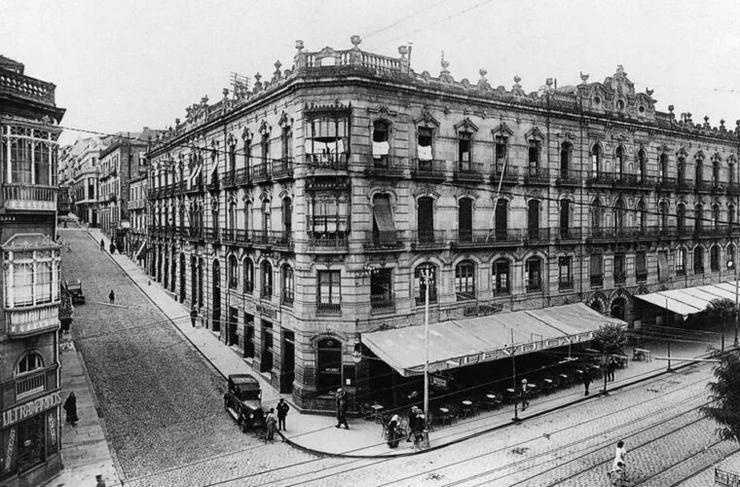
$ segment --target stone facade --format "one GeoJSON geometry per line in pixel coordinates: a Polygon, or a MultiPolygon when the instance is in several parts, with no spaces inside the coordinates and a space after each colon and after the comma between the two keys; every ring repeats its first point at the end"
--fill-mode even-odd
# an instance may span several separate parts
{"type": "Polygon", "coordinates": [[[159,139],[149,153],[150,273],[182,300],[200,306],[209,326],[241,351],[274,386],[291,393],[303,409],[330,409],[332,397],[325,393],[341,384],[353,391],[367,386],[368,363],[351,360],[364,332],[422,323],[424,287],[420,270],[432,271],[430,320],[437,321],[581,301],[630,321],[641,318],[633,307],[633,294],[719,281],[728,276],[740,192],[737,176],[738,132],[692,121],[691,115],[657,112],[651,91],[638,94],[621,66],[606,80],[557,88],[549,82],[537,92],[525,93],[517,76],[511,89],[491,86],[483,69],[477,82],[455,81],[444,59],[438,77],[411,70],[405,45],[396,59],[362,51],[355,35],[351,50],[306,52],[299,40],[293,67],[283,71],[279,62],[269,81],[256,74],[253,88],[237,85],[215,104],[205,99],[187,108],[187,117],[159,139]]]}

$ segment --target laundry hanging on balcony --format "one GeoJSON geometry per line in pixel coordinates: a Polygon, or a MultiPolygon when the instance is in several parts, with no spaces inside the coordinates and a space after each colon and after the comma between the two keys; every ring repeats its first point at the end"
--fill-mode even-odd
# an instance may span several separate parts
{"type": "Polygon", "coordinates": [[[419,145],[417,149],[418,155],[418,159],[421,161],[431,161],[432,159],[432,150],[431,146],[423,146],[419,145]]]}
{"type": "Polygon", "coordinates": [[[379,159],[383,156],[389,155],[389,144],[386,140],[381,142],[373,142],[372,147],[373,159],[379,159]]]}

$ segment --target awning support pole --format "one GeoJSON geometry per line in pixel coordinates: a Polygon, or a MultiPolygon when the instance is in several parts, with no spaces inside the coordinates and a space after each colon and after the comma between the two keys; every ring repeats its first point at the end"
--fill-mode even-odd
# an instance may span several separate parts
{"type": "Polygon", "coordinates": [[[425,283],[425,300],[424,323],[424,343],[425,353],[424,376],[424,428],[423,435],[425,448],[429,448],[429,419],[430,415],[429,406],[429,340],[428,336],[429,314],[429,287],[431,279],[431,273],[429,269],[424,269],[422,277],[425,283]]]}
{"type": "Polygon", "coordinates": [[[518,415],[517,394],[517,382],[515,360],[514,333],[514,330],[512,327],[511,332],[511,346],[512,354],[511,352],[512,362],[513,386],[514,417],[513,421],[518,423],[519,419],[518,415]]]}

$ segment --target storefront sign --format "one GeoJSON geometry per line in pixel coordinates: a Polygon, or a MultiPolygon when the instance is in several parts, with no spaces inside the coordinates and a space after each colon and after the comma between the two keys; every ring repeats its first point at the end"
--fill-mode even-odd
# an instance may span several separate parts
{"type": "Polygon", "coordinates": [[[29,417],[34,416],[42,412],[53,408],[60,405],[62,402],[59,392],[55,392],[35,400],[13,408],[3,412],[3,418],[2,427],[6,427],[24,420],[29,417]]]}
{"type": "Polygon", "coordinates": [[[448,383],[447,379],[438,376],[432,375],[430,375],[431,384],[435,387],[438,387],[442,389],[446,389],[448,387],[448,383]]]}
{"type": "Polygon", "coordinates": [[[11,428],[7,434],[6,453],[4,469],[4,472],[10,472],[14,469],[15,459],[15,454],[16,446],[15,448],[16,436],[16,428],[11,428]]]}
{"type": "MultiPolygon", "coordinates": [[[[476,364],[476,363],[492,361],[542,350],[564,346],[571,344],[585,342],[593,339],[594,331],[574,335],[547,339],[529,343],[505,347],[495,350],[453,358],[440,362],[430,363],[430,370],[441,370],[476,364]]],[[[418,370],[415,366],[413,370],[418,370]]]]}
{"type": "Polygon", "coordinates": [[[269,306],[263,304],[259,304],[256,308],[257,313],[261,315],[272,319],[276,319],[277,317],[277,311],[273,308],[269,306]]]}

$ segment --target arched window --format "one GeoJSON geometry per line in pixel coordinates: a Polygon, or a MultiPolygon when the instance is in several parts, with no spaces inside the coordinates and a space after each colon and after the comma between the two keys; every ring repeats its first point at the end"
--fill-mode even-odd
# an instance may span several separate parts
{"type": "Polygon", "coordinates": [[[282,211],[283,229],[286,238],[290,238],[292,230],[292,210],[293,210],[291,198],[285,197],[282,203],[282,211]]]}
{"type": "Polygon", "coordinates": [[[676,269],[676,275],[684,275],[686,272],[686,251],[683,247],[676,250],[676,261],[675,265],[676,269]]]}
{"type": "Polygon", "coordinates": [[[715,230],[719,230],[720,228],[720,207],[717,203],[712,206],[712,225],[715,230]]]}
{"type": "Polygon", "coordinates": [[[571,219],[571,213],[572,205],[570,200],[566,199],[562,199],[560,202],[560,216],[559,214],[560,233],[561,237],[567,237],[569,234],[571,219]]]}
{"type": "Polygon", "coordinates": [[[536,200],[530,200],[528,203],[528,219],[527,223],[528,233],[530,239],[539,239],[539,230],[540,208],[540,201],[536,200]]]}
{"type": "Polygon", "coordinates": [[[249,232],[252,228],[251,229],[252,222],[251,213],[252,209],[251,204],[248,200],[244,202],[243,223],[243,227],[247,233],[249,239],[249,232]]]}
{"type": "Polygon", "coordinates": [[[686,227],[685,223],[686,216],[686,212],[685,205],[682,203],[677,206],[676,219],[677,217],[677,229],[679,234],[685,231],[686,227]]]}
{"type": "Polygon", "coordinates": [[[239,274],[238,263],[237,259],[234,255],[230,255],[228,259],[228,285],[230,289],[238,289],[238,280],[239,274]]]}
{"type": "Polygon", "coordinates": [[[226,230],[228,234],[227,236],[229,240],[235,240],[235,236],[237,227],[236,220],[236,202],[229,202],[227,221],[227,228],[226,230]]]}
{"type": "Polygon", "coordinates": [[[624,150],[621,145],[616,148],[615,154],[615,159],[617,176],[621,179],[625,172],[625,161],[624,150]]]}
{"type": "Polygon", "coordinates": [[[229,158],[229,169],[232,179],[236,168],[236,142],[232,139],[229,144],[228,154],[229,158]]]}
{"type": "Polygon", "coordinates": [[[455,269],[455,288],[457,300],[460,301],[474,299],[476,295],[475,284],[475,264],[470,261],[463,261],[458,264],[455,269]]]}
{"type": "Polygon", "coordinates": [[[638,152],[637,156],[638,162],[638,170],[639,182],[644,182],[647,175],[646,160],[646,155],[644,149],[641,148],[638,152]]]}
{"type": "MultiPolygon", "coordinates": [[[[290,126],[283,126],[281,134],[281,141],[282,157],[284,162],[286,163],[292,159],[292,130],[290,126]]],[[[288,169],[287,165],[285,168],[288,169]]]]}
{"type": "Polygon", "coordinates": [[[417,306],[425,305],[426,295],[426,288],[429,287],[429,303],[437,303],[437,291],[436,286],[437,274],[437,270],[436,266],[430,263],[425,263],[417,266],[414,272],[414,278],[415,300],[417,306]]]}
{"type": "Polygon", "coordinates": [[[710,268],[712,272],[718,272],[720,269],[720,247],[717,245],[712,245],[710,252],[710,268]]]}
{"type": "Polygon", "coordinates": [[[261,297],[271,297],[273,292],[273,284],[272,267],[269,261],[266,260],[262,262],[260,269],[262,282],[261,293],[261,297]]]}
{"type": "Polygon", "coordinates": [[[694,232],[698,234],[698,233],[702,231],[703,225],[703,205],[699,203],[695,206],[694,225],[694,232]]]}
{"type": "Polygon", "coordinates": [[[560,177],[563,179],[568,179],[569,177],[571,157],[572,155],[572,144],[568,142],[561,143],[560,154],[560,177]]]}
{"type": "Polygon", "coordinates": [[[704,254],[703,250],[704,250],[701,246],[697,246],[694,250],[694,274],[702,274],[704,271],[704,254]]]}
{"type": "Polygon", "coordinates": [[[294,299],[294,274],[293,270],[290,265],[287,264],[283,265],[282,279],[283,277],[282,288],[282,299],[283,303],[289,305],[293,303],[294,299]]]}
{"type": "Polygon", "coordinates": [[[263,201],[262,210],[262,231],[264,235],[264,238],[268,238],[271,231],[271,214],[270,201],[266,199],[263,201]]]}
{"type": "Polygon", "coordinates": [[[542,290],[542,261],[539,257],[533,256],[526,260],[525,265],[525,279],[524,277],[527,292],[538,292],[542,290]]]}
{"type": "Polygon", "coordinates": [[[597,229],[601,228],[602,220],[602,211],[603,211],[600,199],[597,197],[593,202],[591,206],[591,221],[592,229],[596,230],[597,229]]]}
{"type": "Polygon", "coordinates": [[[728,269],[733,270],[734,270],[735,266],[735,248],[734,244],[730,244],[727,246],[726,253],[726,265],[728,269]]]}
{"type": "Polygon", "coordinates": [[[702,186],[703,178],[703,162],[701,158],[696,159],[695,174],[695,183],[697,188],[700,188],[702,186]]]}
{"type": "Polygon", "coordinates": [[[251,259],[248,258],[244,260],[243,273],[244,271],[243,282],[243,287],[244,293],[251,294],[254,288],[254,267],[253,263],[251,259]]]}
{"type": "Polygon", "coordinates": [[[601,150],[599,144],[594,144],[591,151],[591,162],[592,178],[598,178],[600,174],[601,168],[601,150]]]}
{"type": "Polygon", "coordinates": [[[458,133],[458,162],[457,167],[458,171],[465,172],[471,171],[472,157],[472,134],[467,131],[462,131],[458,133]]]}
{"type": "Polygon", "coordinates": [[[620,197],[615,204],[614,211],[614,221],[615,231],[620,232],[624,227],[624,221],[625,207],[624,202],[620,197]]]}
{"type": "Polygon", "coordinates": [[[13,375],[17,376],[29,373],[44,367],[44,362],[42,357],[39,353],[35,352],[28,352],[19,360],[14,370],[13,375]]]}
{"type": "Polygon", "coordinates": [[[641,199],[638,203],[637,209],[637,213],[636,217],[637,217],[636,225],[640,231],[645,231],[647,224],[647,214],[645,202],[641,199]]]}
{"type": "Polygon", "coordinates": [[[537,176],[540,160],[541,144],[539,140],[533,140],[535,139],[529,141],[529,164],[528,164],[530,176],[537,176]]]}
{"type": "Polygon", "coordinates": [[[261,159],[260,164],[264,165],[264,167],[267,167],[270,155],[270,134],[266,132],[262,134],[261,143],[261,159]]]}
{"type": "Polygon", "coordinates": [[[659,157],[659,165],[660,179],[663,183],[667,183],[668,179],[668,161],[669,159],[667,153],[662,153],[659,157]]]}
{"type": "Polygon", "coordinates": [[[686,169],[685,167],[686,163],[684,157],[679,157],[677,161],[677,181],[679,185],[685,184],[686,178],[686,169]]]}
{"type": "Polygon", "coordinates": [[[493,289],[495,294],[510,294],[510,265],[508,259],[500,258],[495,261],[492,266],[492,271],[493,289]]]}
{"type": "Polygon", "coordinates": [[[712,185],[716,187],[717,186],[719,186],[720,180],[720,161],[718,157],[717,158],[713,158],[712,163],[712,185]]]}

